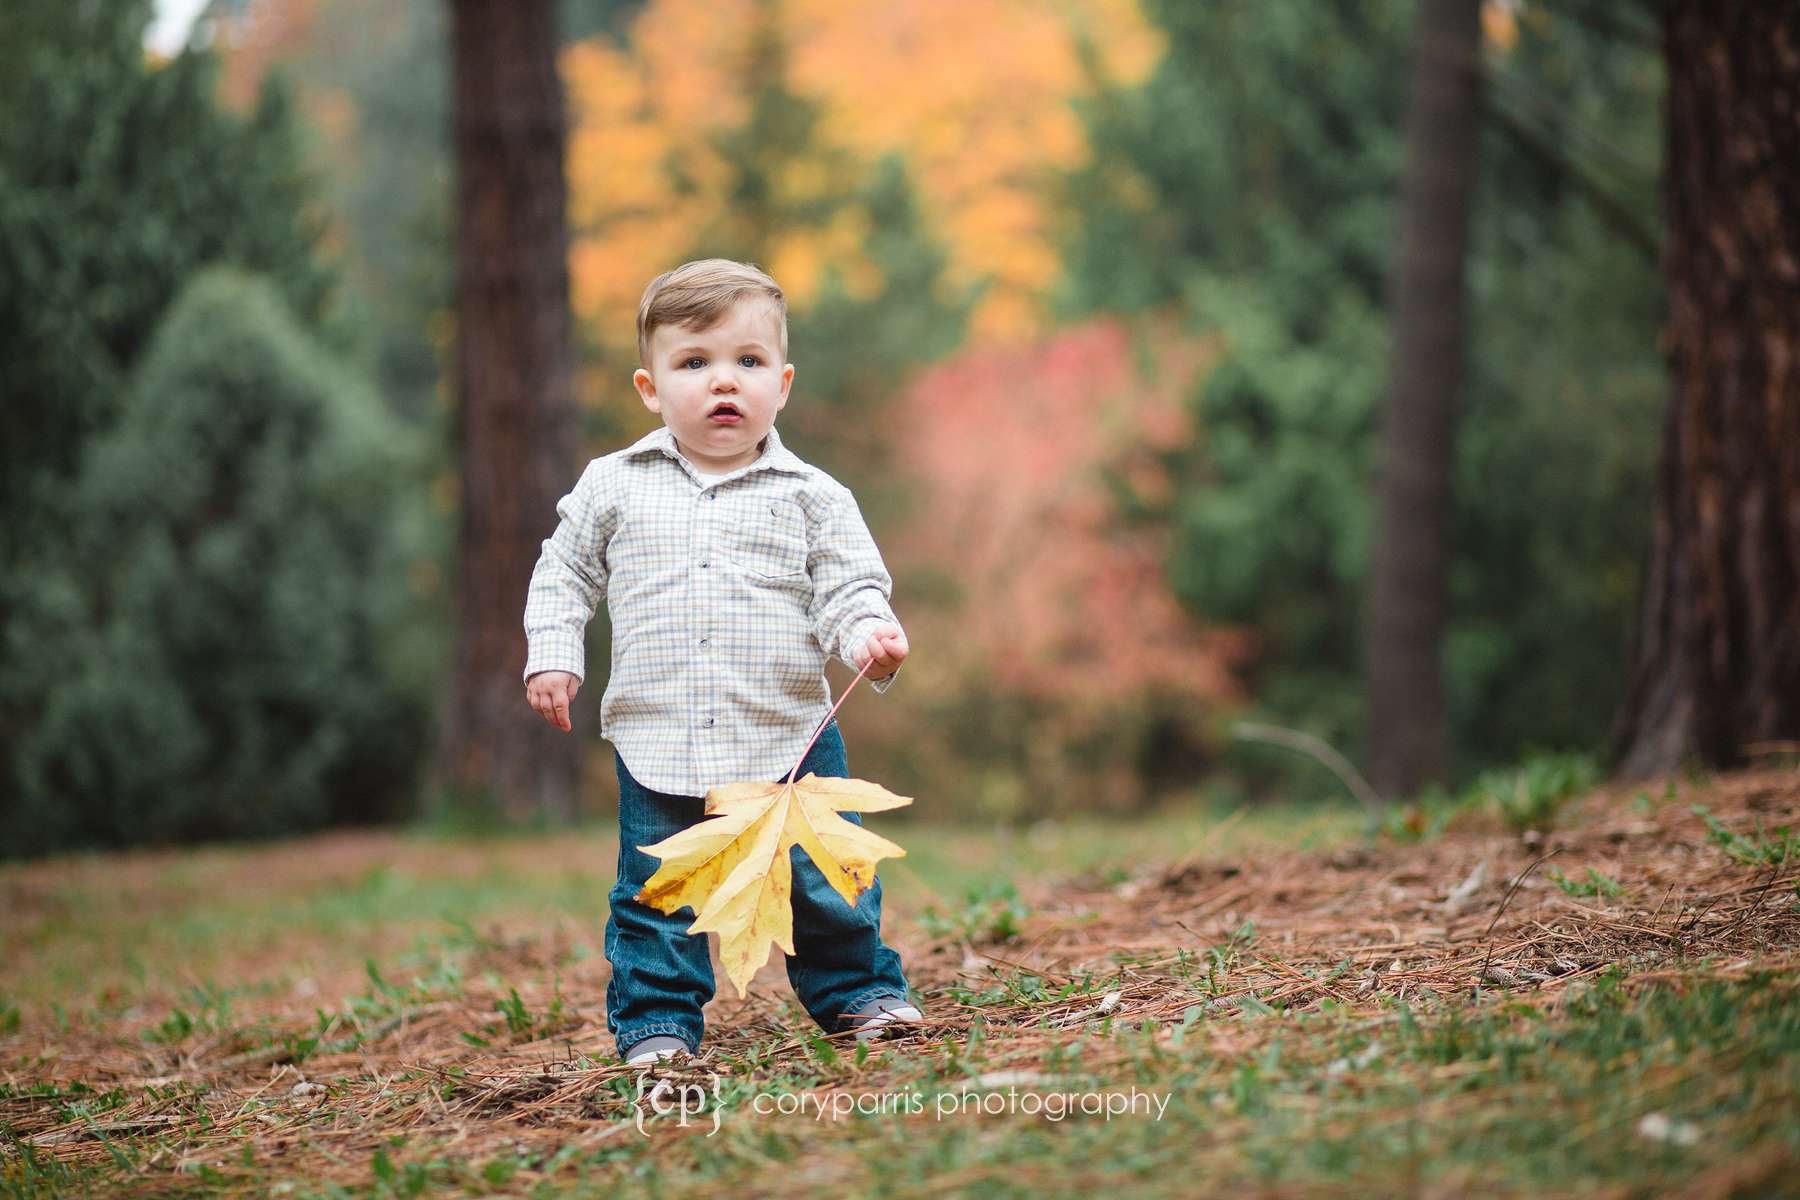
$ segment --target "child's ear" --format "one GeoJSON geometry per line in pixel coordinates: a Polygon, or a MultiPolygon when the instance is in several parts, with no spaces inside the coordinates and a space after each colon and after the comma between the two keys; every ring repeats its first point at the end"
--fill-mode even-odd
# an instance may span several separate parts
{"type": "Polygon", "coordinates": [[[647,370],[640,368],[634,372],[632,379],[634,386],[647,409],[655,413],[660,413],[660,402],[657,396],[654,378],[647,370]]]}
{"type": "Polygon", "coordinates": [[[784,367],[779,398],[776,407],[776,411],[781,411],[787,402],[795,372],[795,366],[791,363],[787,363],[784,367]]]}

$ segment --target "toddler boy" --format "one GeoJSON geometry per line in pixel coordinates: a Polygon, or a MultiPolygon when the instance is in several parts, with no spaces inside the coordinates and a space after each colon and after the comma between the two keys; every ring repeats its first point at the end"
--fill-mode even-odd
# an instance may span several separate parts
{"type": "MultiPolygon", "coordinates": [[[[612,971],[606,1015],[621,1056],[634,1065],[698,1048],[714,979],[707,939],[685,933],[693,914],[666,915],[634,899],[659,863],[639,850],[703,819],[705,792],[727,782],[784,779],[832,705],[823,667],[829,654],[868,672],[876,692],[886,691],[909,650],[889,603],[892,582],[850,490],[784,448],[773,426],[791,388],[785,301],[775,280],[750,265],[711,258],[686,264],[651,281],[638,308],[636,391],[665,426],[628,448],[593,460],[556,508],[561,519],[535,566],[525,607],[527,700],[547,721],[566,731],[584,671],[583,629],[603,598],[612,621],[612,670],[601,708],[602,735],[613,743],[620,790],[620,851],[604,945],[612,971]]],[[[880,880],[851,908],[797,846],[792,854],[795,955],[786,962],[790,982],[808,1014],[829,1032],[852,1026],[861,1040],[923,1016],[909,1002],[898,955],[880,941],[880,880]]],[[[833,719],[795,774],[848,777],[844,743],[833,719]]]]}

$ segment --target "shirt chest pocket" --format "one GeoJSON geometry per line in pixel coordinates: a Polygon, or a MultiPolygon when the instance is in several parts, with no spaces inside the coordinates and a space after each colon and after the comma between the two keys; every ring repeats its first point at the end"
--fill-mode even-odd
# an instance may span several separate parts
{"type": "Polygon", "coordinates": [[[798,505],[788,501],[765,501],[749,505],[739,514],[728,538],[729,555],[734,563],[753,576],[772,579],[791,578],[805,574],[808,549],[804,514],[798,505]]]}

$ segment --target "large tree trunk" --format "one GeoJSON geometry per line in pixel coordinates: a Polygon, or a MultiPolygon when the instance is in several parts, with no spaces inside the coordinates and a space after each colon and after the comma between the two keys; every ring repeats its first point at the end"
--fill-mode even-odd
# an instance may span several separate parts
{"type": "Polygon", "coordinates": [[[456,451],[462,480],[453,660],[438,760],[440,784],[463,798],[492,798],[511,816],[566,819],[574,814],[577,742],[543,722],[524,702],[521,674],[526,656],[521,611],[541,541],[555,524],[554,502],[573,482],[577,451],[570,357],[564,162],[565,114],[557,65],[556,0],[451,0],[457,181],[456,451]]]}
{"type": "Polygon", "coordinates": [[[1371,781],[1387,796],[1407,795],[1444,775],[1447,737],[1441,655],[1445,623],[1449,551],[1447,538],[1455,441],[1457,393],[1463,377],[1464,272],[1473,181],[1479,98],[1479,0],[1422,0],[1418,11],[1407,123],[1399,253],[1393,293],[1393,342],[1389,393],[1383,417],[1377,525],[1370,579],[1367,656],[1368,760],[1371,781]]]}
{"type": "Polygon", "coordinates": [[[1692,758],[1714,768],[1740,763],[1755,743],[1800,739],[1800,5],[1769,0],[1726,4],[1673,0],[1662,7],[1668,80],[1665,177],[1668,228],[1663,258],[1670,305],[1664,340],[1671,376],[1653,535],[1628,689],[1614,728],[1615,769],[1627,778],[1665,772],[1692,758]]]}

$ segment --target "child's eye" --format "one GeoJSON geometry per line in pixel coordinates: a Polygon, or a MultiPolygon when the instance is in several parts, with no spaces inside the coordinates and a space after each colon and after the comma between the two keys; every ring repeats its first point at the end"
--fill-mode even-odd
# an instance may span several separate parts
{"type": "Polygon", "coordinates": [[[753,368],[760,365],[761,360],[755,355],[747,354],[740,357],[739,363],[746,368],[753,368]]]}
{"type": "Polygon", "coordinates": [[[683,367],[693,369],[697,369],[705,365],[705,360],[698,356],[693,356],[683,361],[683,367]]]}

